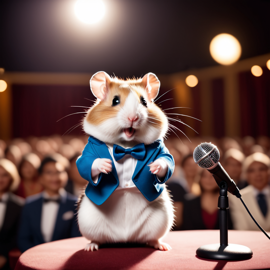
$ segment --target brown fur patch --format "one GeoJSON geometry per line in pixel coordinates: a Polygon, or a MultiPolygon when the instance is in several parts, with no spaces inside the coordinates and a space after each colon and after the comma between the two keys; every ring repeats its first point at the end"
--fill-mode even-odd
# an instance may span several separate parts
{"type": "Polygon", "coordinates": [[[124,80],[116,78],[113,78],[109,85],[109,90],[105,100],[100,101],[95,104],[89,111],[86,118],[89,123],[94,125],[98,125],[107,120],[115,117],[123,105],[131,90],[137,95],[139,102],[140,100],[140,96],[142,96],[147,100],[148,106],[148,114],[149,118],[148,123],[149,125],[159,129],[163,129],[167,125],[168,121],[165,115],[159,107],[150,100],[149,100],[143,84],[142,79],[132,79],[124,80]],[[112,100],[116,95],[120,96],[120,104],[112,107],[112,100]],[[124,84],[130,85],[128,87],[120,87],[124,84]]]}
{"type": "Polygon", "coordinates": [[[87,121],[92,124],[94,125],[98,125],[107,120],[115,117],[121,108],[130,92],[129,88],[124,88],[120,87],[121,84],[113,82],[111,82],[109,86],[109,90],[105,99],[101,101],[96,103],[89,111],[86,117],[87,121]],[[116,106],[112,106],[112,101],[115,96],[120,96],[120,104],[116,106]]]}

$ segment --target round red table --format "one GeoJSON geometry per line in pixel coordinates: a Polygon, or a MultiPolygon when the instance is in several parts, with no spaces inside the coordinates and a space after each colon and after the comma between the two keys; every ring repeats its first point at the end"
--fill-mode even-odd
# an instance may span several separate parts
{"type": "Polygon", "coordinates": [[[170,244],[173,250],[168,251],[161,251],[148,247],[122,247],[116,246],[100,248],[98,251],[92,252],[84,251],[84,247],[88,241],[82,237],[69,239],[43,244],[30,249],[21,255],[16,266],[15,270],[34,269],[42,269],[46,270],[67,269],[73,270],[86,269],[179,269],[270,269],[270,242],[261,232],[247,231],[229,231],[229,243],[244,245],[250,248],[253,252],[253,257],[245,261],[236,261],[232,262],[207,260],[196,257],[196,249],[203,245],[210,244],[219,243],[219,231],[208,231],[184,231],[170,232],[163,240],[170,244]]]}

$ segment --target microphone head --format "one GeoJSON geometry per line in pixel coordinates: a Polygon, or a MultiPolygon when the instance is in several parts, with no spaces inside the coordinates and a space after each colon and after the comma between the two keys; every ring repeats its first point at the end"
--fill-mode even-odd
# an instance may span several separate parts
{"type": "Polygon", "coordinates": [[[195,162],[196,163],[202,168],[210,170],[217,166],[218,162],[220,158],[220,154],[218,148],[214,145],[210,143],[205,143],[207,142],[203,143],[202,143],[196,147],[193,153],[193,157],[195,162]]]}

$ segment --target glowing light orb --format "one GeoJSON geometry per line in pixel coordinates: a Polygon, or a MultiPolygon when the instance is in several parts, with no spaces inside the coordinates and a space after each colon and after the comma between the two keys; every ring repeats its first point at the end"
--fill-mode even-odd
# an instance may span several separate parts
{"type": "Polygon", "coordinates": [[[251,72],[254,76],[259,77],[263,74],[263,71],[261,67],[257,65],[254,65],[253,67],[252,65],[251,72]]]}
{"type": "Polygon", "coordinates": [[[80,21],[87,24],[94,24],[98,22],[104,17],[105,11],[105,7],[104,3],[100,0],[77,0],[79,1],[75,2],[74,8],[75,14],[80,21]]]}
{"type": "Polygon", "coordinates": [[[192,75],[189,75],[186,79],[185,81],[188,86],[190,87],[194,87],[198,84],[198,80],[196,76],[192,75]]]}
{"type": "Polygon", "coordinates": [[[4,92],[7,88],[7,84],[4,80],[0,80],[0,92],[4,92]]]}
{"type": "Polygon", "coordinates": [[[241,54],[241,46],[238,40],[233,36],[229,34],[220,34],[215,37],[212,40],[210,44],[210,53],[214,60],[220,64],[225,65],[230,65],[234,63],[240,58],[241,54]]]}
{"type": "Polygon", "coordinates": [[[267,67],[270,71],[270,60],[268,60],[266,64],[267,67]]]}

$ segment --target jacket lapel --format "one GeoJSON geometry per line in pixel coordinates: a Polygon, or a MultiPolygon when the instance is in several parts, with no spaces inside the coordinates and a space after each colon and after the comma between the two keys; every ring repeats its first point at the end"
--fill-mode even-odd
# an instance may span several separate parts
{"type": "Polygon", "coordinates": [[[59,204],[59,207],[56,220],[55,223],[54,229],[52,237],[52,241],[57,240],[61,239],[60,238],[62,228],[64,228],[64,224],[63,215],[64,214],[66,210],[65,203],[61,201],[59,204]]]}
{"type": "Polygon", "coordinates": [[[35,213],[36,211],[35,218],[33,224],[33,226],[35,226],[38,236],[44,244],[45,241],[42,234],[41,229],[41,219],[42,209],[43,201],[43,197],[42,197],[36,201],[35,204],[35,213]]]}
{"type": "Polygon", "coordinates": [[[137,180],[134,180],[139,172],[143,169],[142,168],[149,164],[146,163],[150,160],[149,159],[154,155],[154,153],[159,151],[160,146],[160,142],[158,141],[154,143],[149,145],[146,145],[146,156],[144,160],[138,160],[137,163],[134,173],[132,177],[132,180],[135,181],[137,180]]]}
{"type": "Polygon", "coordinates": [[[92,144],[95,150],[97,155],[101,158],[106,158],[111,160],[112,162],[112,172],[113,176],[117,179],[118,183],[119,183],[117,172],[112,158],[109,152],[107,145],[103,142],[97,140],[92,137],[90,137],[93,144],[92,144]]]}

